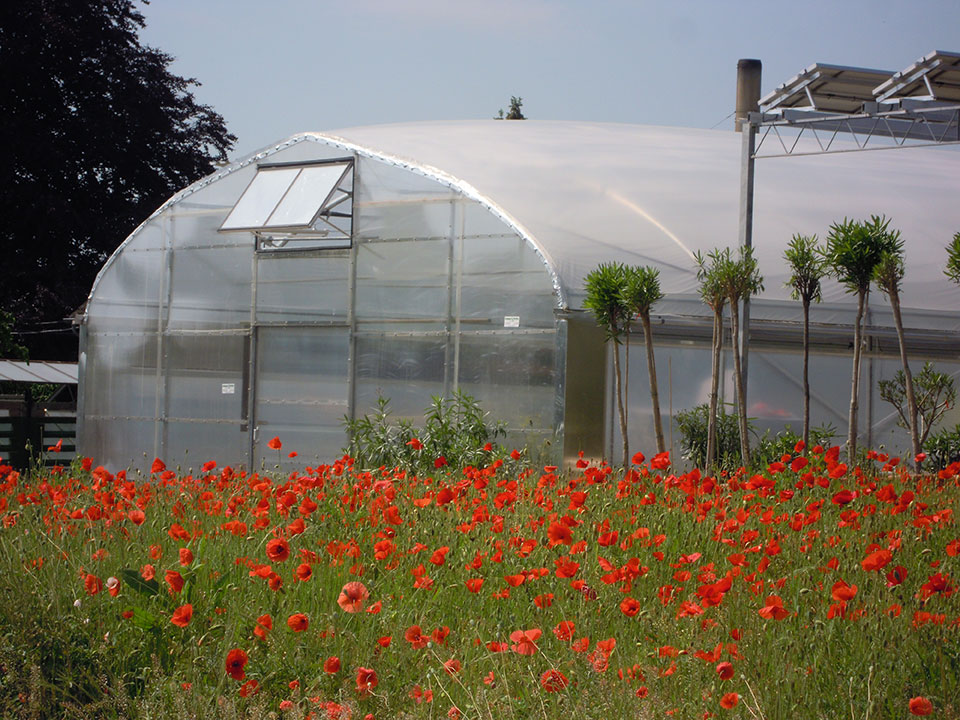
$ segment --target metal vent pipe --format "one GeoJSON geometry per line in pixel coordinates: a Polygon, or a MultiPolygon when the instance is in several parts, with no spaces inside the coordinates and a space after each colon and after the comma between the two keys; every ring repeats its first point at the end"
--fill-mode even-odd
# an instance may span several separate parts
{"type": "Polygon", "coordinates": [[[737,66],[737,86],[735,120],[735,128],[737,132],[741,131],[743,125],[747,120],[748,113],[758,111],[758,102],[760,98],[762,62],[757,59],[739,59],[737,66]]]}

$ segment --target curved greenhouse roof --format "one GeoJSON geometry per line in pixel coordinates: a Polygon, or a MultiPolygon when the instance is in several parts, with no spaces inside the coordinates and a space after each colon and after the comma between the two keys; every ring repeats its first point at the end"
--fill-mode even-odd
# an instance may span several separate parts
{"type": "MultiPolygon", "coordinates": [[[[583,277],[600,262],[614,260],[660,267],[662,286],[669,298],[656,309],[662,314],[683,309],[670,303],[670,295],[696,295],[697,285],[693,253],[738,244],[741,137],[735,132],[617,124],[539,121],[478,121],[414,123],[364,127],[296,136],[325,142],[338,141],[448,177],[459,186],[473,189],[515,221],[537,245],[559,280],[562,303],[579,308],[583,277]]],[[[902,234],[906,245],[906,274],[902,291],[904,307],[915,310],[912,326],[960,331],[959,294],[943,275],[944,248],[960,225],[960,154],[951,148],[913,148],[892,152],[867,152],[765,159],[757,164],[753,239],[766,287],[760,298],[788,302],[787,271],[782,260],[783,249],[794,233],[826,235],[831,222],[884,214],[902,234]]],[[[819,321],[842,320],[830,311],[832,303],[847,307],[850,302],[839,283],[826,281],[819,321]]],[[[754,310],[755,319],[794,317],[795,306],[754,310]]]]}

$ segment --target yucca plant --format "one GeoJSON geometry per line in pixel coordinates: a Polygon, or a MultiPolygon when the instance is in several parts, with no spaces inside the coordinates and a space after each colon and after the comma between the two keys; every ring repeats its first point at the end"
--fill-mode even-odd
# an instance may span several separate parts
{"type": "MultiPolygon", "coordinates": [[[[656,370],[650,318],[650,312],[653,305],[664,297],[659,281],[659,271],[651,266],[632,266],[626,268],[622,296],[630,316],[639,316],[643,328],[654,425],[658,453],[666,452],[666,448],[661,418],[656,370]]],[[[629,335],[626,342],[629,349],[629,335]]]]}
{"type": "Polygon", "coordinates": [[[703,301],[713,312],[713,320],[711,378],[711,387],[708,406],[706,449],[704,459],[704,469],[708,471],[714,466],[717,447],[717,420],[720,359],[723,331],[723,313],[726,297],[722,283],[720,269],[722,261],[719,250],[714,250],[705,258],[699,251],[694,255],[698,268],[699,292],[703,301]]]}
{"type": "Polygon", "coordinates": [[[891,249],[888,238],[883,232],[879,232],[875,218],[869,222],[845,219],[841,222],[831,225],[823,254],[826,265],[848,292],[857,296],[857,307],[854,327],[851,396],[849,412],[847,450],[852,462],[856,457],[862,334],[862,322],[874,271],[885,251],[891,249]]]}
{"type": "Polygon", "coordinates": [[[792,297],[801,301],[803,310],[802,348],[803,364],[802,374],[803,394],[803,419],[802,440],[805,447],[810,445],[810,400],[809,377],[809,314],[811,302],[821,300],[821,280],[825,272],[824,264],[817,242],[817,236],[794,235],[784,253],[784,257],[792,274],[785,286],[791,288],[792,297]]]}
{"type": "Polygon", "coordinates": [[[586,295],[583,304],[585,308],[592,311],[598,324],[604,328],[607,340],[613,343],[613,351],[615,382],[615,390],[622,441],[623,462],[625,470],[629,467],[630,460],[626,413],[624,404],[623,375],[621,368],[619,347],[628,332],[631,319],[631,313],[625,302],[623,291],[626,275],[626,267],[621,263],[602,263],[587,275],[584,282],[586,295]]]}

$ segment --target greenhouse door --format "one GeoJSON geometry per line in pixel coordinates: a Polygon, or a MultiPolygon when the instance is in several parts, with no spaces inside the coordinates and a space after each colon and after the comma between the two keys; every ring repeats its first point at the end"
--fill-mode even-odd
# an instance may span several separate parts
{"type": "Polygon", "coordinates": [[[256,348],[254,406],[252,433],[253,469],[271,468],[278,464],[285,468],[332,462],[340,456],[345,442],[343,419],[348,410],[349,384],[349,327],[329,326],[261,326],[256,329],[256,348]],[[283,446],[279,451],[268,446],[269,441],[278,436],[283,446]],[[289,452],[297,452],[296,459],[288,459],[289,452]]]}

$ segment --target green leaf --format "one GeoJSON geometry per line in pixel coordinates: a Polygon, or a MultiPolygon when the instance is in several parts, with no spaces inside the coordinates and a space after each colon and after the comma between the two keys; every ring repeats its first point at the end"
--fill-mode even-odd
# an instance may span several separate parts
{"type": "Polygon", "coordinates": [[[161,622],[156,616],[149,612],[140,608],[134,607],[132,621],[135,626],[147,631],[161,628],[161,622]]]}
{"type": "Polygon", "coordinates": [[[146,580],[136,571],[128,569],[124,569],[120,571],[121,578],[133,589],[140,594],[150,597],[159,594],[159,585],[156,579],[146,580]]]}

